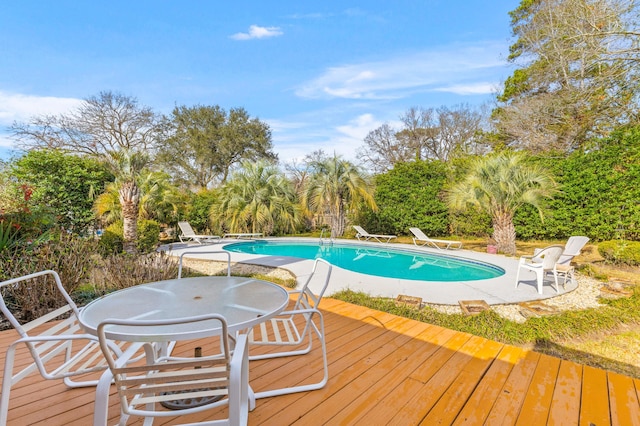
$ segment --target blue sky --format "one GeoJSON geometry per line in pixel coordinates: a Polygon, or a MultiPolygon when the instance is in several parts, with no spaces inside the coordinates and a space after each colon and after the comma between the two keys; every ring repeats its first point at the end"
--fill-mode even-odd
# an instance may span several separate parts
{"type": "Polygon", "coordinates": [[[68,113],[83,99],[107,90],[132,96],[159,113],[168,114],[175,106],[219,105],[227,110],[238,106],[271,125],[274,150],[284,162],[299,158],[318,148],[353,159],[366,134],[386,122],[393,125],[407,108],[450,106],[461,104],[478,105],[493,100],[495,92],[513,70],[506,62],[510,40],[509,12],[518,6],[519,0],[463,0],[270,1],[138,0],[137,1],[0,1],[0,158],[9,158],[12,144],[7,128],[13,121],[26,121],[34,115],[68,113]]]}

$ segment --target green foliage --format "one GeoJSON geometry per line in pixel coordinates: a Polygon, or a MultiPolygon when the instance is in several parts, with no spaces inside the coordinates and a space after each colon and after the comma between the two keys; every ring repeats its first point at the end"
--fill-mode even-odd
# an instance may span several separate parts
{"type": "Polygon", "coordinates": [[[595,141],[589,149],[575,151],[566,157],[553,153],[535,160],[543,167],[555,175],[561,187],[561,191],[544,206],[544,222],[540,219],[534,210],[524,207],[518,211],[514,219],[517,234],[519,239],[565,239],[572,235],[585,235],[596,241],[617,239],[640,240],[640,186],[636,184],[640,181],[640,127],[616,131],[608,138],[595,141]]]}
{"type": "MultiPolygon", "coordinates": [[[[139,252],[144,253],[154,251],[159,240],[160,226],[157,222],[153,220],[142,219],[137,221],[137,232],[138,238],[136,242],[136,247],[139,252]]],[[[106,255],[110,255],[118,253],[122,253],[124,240],[123,232],[123,225],[122,221],[117,221],[105,228],[99,242],[99,249],[101,254],[106,255]]]]}
{"type": "Polygon", "coordinates": [[[233,174],[232,178],[220,189],[220,196],[212,206],[211,213],[211,219],[213,223],[219,222],[227,230],[231,232],[261,232],[268,235],[290,232],[295,230],[300,220],[300,211],[292,184],[277,168],[274,164],[266,161],[261,160],[253,163],[246,161],[242,163],[242,168],[233,174]]]}
{"type": "Polygon", "coordinates": [[[54,150],[33,150],[17,160],[10,167],[11,173],[17,181],[32,188],[32,192],[30,201],[32,209],[46,211],[54,217],[56,225],[80,234],[84,233],[94,223],[94,214],[92,210],[93,195],[101,192],[106,183],[113,180],[113,176],[106,170],[104,166],[92,159],[65,154],[54,150]]]}
{"type": "Polygon", "coordinates": [[[634,265],[640,265],[640,242],[621,240],[615,240],[611,241],[603,241],[598,244],[598,250],[601,256],[612,263],[634,265]]]}
{"type": "Polygon", "coordinates": [[[18,228],[14,226],[11,222],[7,221],[0,221],[0,252],[5,249],[9,249],[15,245],[19,240],[19,232],[18,228]]]}
{"type": "Polygon", "coordinates": [[[104,231],[99,241],[99,250],[102,255],[111,255],[117,253],[122,253],[124,241],[123,232],[123,225],[122,221],[117,221],[108,226],[104,231]]]}
{"type": "Polygon", "coordinates": [[[142,219],[137,222],[138,230],[137,250],[141,253],[149,253],[155,250],[159,241],[159,236],[161,229],[159,223],[153,220],[142,219]]]}
{"type": "Polygon", "coordinates": [[[361,225],[370,232],[392,234],[408,234],[408,227],[419,227],[425,230],[432,236],[440,236],[447,235],[449,230],[449,218],[447,206],[441,199],[441,195],[446,179],[446,169],[444,163],[437,161],[414,161],[403,163],[396,163],[393,169],[383,174],[377,175],[375,179],[376,191],[374,196],[378,211],[374,213],[371,209],[365,210],[359,218],[361,225]]]}
{"type": "Polygon", "coordinates": [[[216,202],[217,196],[217,191],[213,190],[201,190],[192,196],[188,206],[188,210],[186,216],[187,221],[191,224],[193,228],[199,230],[204,234],[208,234],[207,230],[220,232],[215,226],[209,226],[209,216],[212,205],[216,202]]]}
{"type": "Polygon", "coordinates": [[[204,189],[216,182],[225,182],[233,165],[245,160],[269,159],[274,161],[277,157],[272,151],[271,132],[268,125],[256,118],[251,118],[244,108],[231,108],[228,112],[219,106],[206,106],[198,105],[193,107],[181,106],[174,108],[170,117],[165,118],[167,137],[160,139],[158,159],[176,180],[185,187],[195,187],[204,189]]]}

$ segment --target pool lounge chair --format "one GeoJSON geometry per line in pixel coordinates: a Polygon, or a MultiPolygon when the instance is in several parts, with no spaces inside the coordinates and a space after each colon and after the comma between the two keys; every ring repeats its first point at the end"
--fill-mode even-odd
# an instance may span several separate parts
{"type": "Polygon", "coordinates": [[[375,239],[377,241],[381,243],[389,243],[391,239],[398,238],[394,235],[390,235],[370,234],[361,227],[353,225],[353,227],[357,232],[355,237],[359,240],[363,239],[366,241],[371,239],[375,239]],[[381,241],[385,239],[387,241],[381,241]]]}
{"type": "Polygon", "coordinates": [[[220,240],[220,236],[210,235],[200,235],[195,233],[195,232],[189,223],[190,222],[182,221],[177,223],[178,224],[182,233],[179,237],[180,241],[184,243],[185,242],[193,241],[199,244],[203,244],[209,242],[214,242],[220,240]]]}
{"type": "Polygon", "coordinates": [[[414,228],[409,228],[412,234],[414,235],[413,240],[414,245],[419,246],[430,246],[437,249],[458,249],[462,248],[462,242],[458,241],[451,240],[447,240],[433,239],[429,237],[419,228],[413,227],[414,228]]]}

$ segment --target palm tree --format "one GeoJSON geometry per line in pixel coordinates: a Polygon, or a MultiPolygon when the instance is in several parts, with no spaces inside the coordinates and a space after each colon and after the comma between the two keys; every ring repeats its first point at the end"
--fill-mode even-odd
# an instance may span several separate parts
{"type": "Polygon", "coordinates": [[[336,236],[342,236],[345,230],[347,214],[356,214],[363,203],[374,210],[377,208],[373,195],[373,187],[366,178],[362,170],[353,164],[334,154],[334,157],[326,157],[315,160],[311,164],[313,172],[303,190],[302,198],[304,204],[312,214],[326,214],[330,215],[332,234],[336,236]]]}
{"type": "MultiPolygon", "coordinates": [[[[94,203],[94,209],[98,217],[108,224],[122,219],[126,234],[125,219],[125,212],[129,215],[127,225],[137,226],[137,219],[152,219],[162,222],[171,222],[176,220],[178,212],[185,202],[177,187],[170,184],[170,176],[162,172],[152,172],[148,171],[136,172],[136,176],[128,179],[126,174],[121,174],[116,181],[108,185],[103,193],[97,197],[94,203]]],[[[128,166],[122,168],[127,171],[128,166]]]]}
{"type": "Polygon", "coordinates": [[[507,254],[515,255],[516,249],[515,245],[516,235],[513,217],[518,208],[525,204],[529,204],[537,208],[542,219],[542,203],[545,198],[551,198],[558,190],[558,186],[551,175],[541,167],[535,165],[527,164],[522,153],[502,152],[500,153],[478,158],[471,166],[469,173],[462,181],[454,185],[448,193],[447,200],[450,207],[461,210],[470,205],[475,205],[489,213],[492,219],[493,229],[493,239],[497,242],[498,250],[507,254]]]}
{"type": "Polygon", "coordinates": [[[217,222],[229,232],[261,232],[268,235],[274,232],[286,232],[295,230],[300,218],[300,209],[296,202],[296,196],[291,183],[281,171],[273,164],[263,159],[254,163],[246,161],[242,163],[242,168],[232,175],[231,179],[221,188],[220,195],[212,206],[210,214],[210,218],[213,223],[217,222]]]}

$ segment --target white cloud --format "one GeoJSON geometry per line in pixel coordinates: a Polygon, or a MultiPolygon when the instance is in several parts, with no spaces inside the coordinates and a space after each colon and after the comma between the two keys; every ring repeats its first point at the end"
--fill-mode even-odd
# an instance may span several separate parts
{"type": "Polygon", "coordinates": [[[242,33],[242,32],[231,35],[230,38],[237,40],[245,40],[265,38],[269,37],[273,37],[283,35],[283,33],[279,27],[262,27],[255,25],[250,25],[248,33],[242,33]]]}
{"type": "Polygon", "coordinates": [[[499,89],[499,85],[495,83],[485,82],[476,82],[478,83],[466,84],[456,84],[448,86],[436,88],[433,91],[454,93],[460,95],[466,95],[489,94],[496,93],[499,89]]]}
{"type": "Polygon", "coordinates": [[[305,98],[387,99],[395,99],[404,98],[419,92],[438,91],[448,91],[463,95],[490,93],[489,87],[496,87],[500,78],[496,75],[505,71],[507,63],[499,58],[505,47],[502,43],[488,42],[469,45],[452,45],[415,53],[392,57],[384,60],[339,66],[329,68],[320,76],[303,84],[295,92],[297,96],[305,98]]]}
{"type": "Polygon", "coordinates": [[[83,100],[72,98],[48,97],[9,93],[0,91],[0,124],[9,125],[14,121],[25,121],[34,116],[47,115],[55,115],[70,112],[81,104],[83,100]]]}
{"type": "Polygon", "coordinates": [[[8,132],[3,132],[3,127],[8,127],[14,122],[22,122],[27,121],[32,117],[44,115],[55,115],[68,113],[77,108],[83,101],[79,99],[28,95],[0,91],[0,148],[14,148],[14,144],[8,132]]]}
{"type": "MultiPolygon", "coordinates": [[[[309,123],[303,126],[299,126],[300,122],[295,122],[288,124],[281,123],[277,128],[273,126],[273,135],[274,147],[281,161],[286,162],[303,159],[309,153],[321,149],[328,154],[335,153],[350,161],[357,162],[356,151],[363,143],[364,138],[370,132],[384,123],[377,119],[370,113],[363,113],[349,120],[343,124],[331,127],[326,127],[321,124],[315,124],[309,123]]],[[[270,126],[273,121],[269,121],[270,126]]]]}

